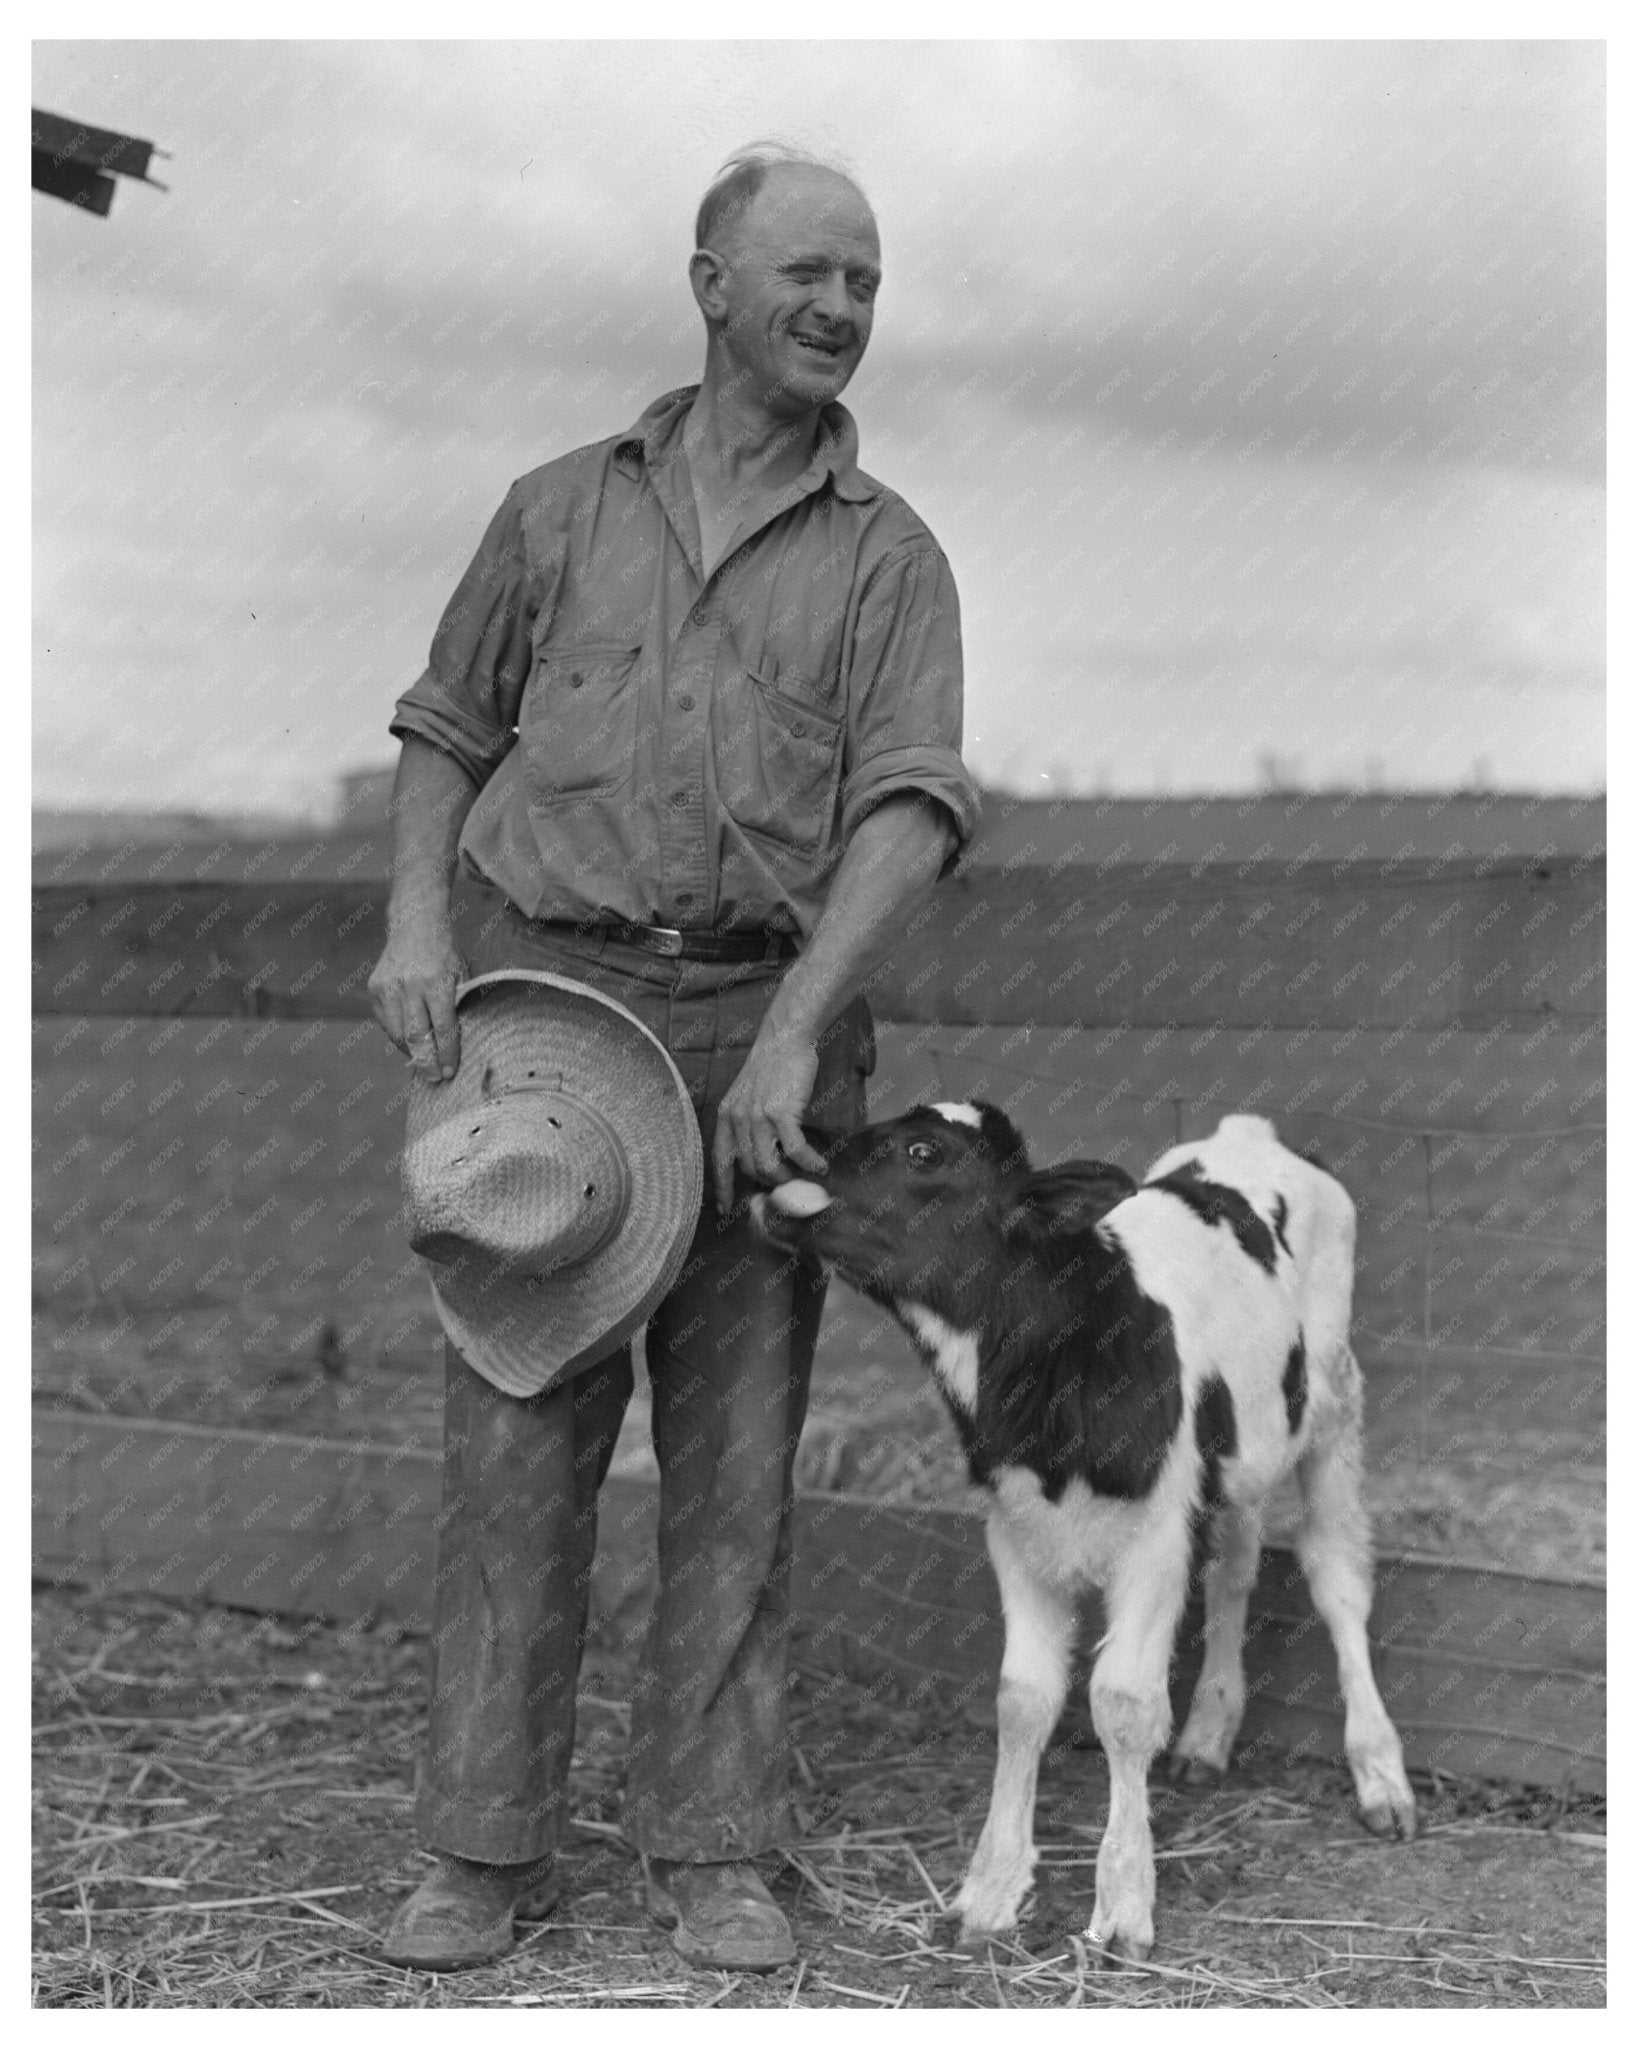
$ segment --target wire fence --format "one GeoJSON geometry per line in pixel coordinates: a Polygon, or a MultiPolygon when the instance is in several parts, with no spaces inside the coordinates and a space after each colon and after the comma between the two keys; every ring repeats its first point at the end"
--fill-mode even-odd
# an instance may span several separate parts
{"type": "MultiPolygon", "coordinates": [[[[892,1025],[882,1029],[872,1113],[887,1116],[912,1100],[989,1095],[1016,1116],[1042,1162],[1088,1154],[1141,1164],[1231,1110],[1261,1110],[1299,1147],[1313,1142],[1355,1197],[1361,1220],[1355,1344],[1372,1383],[1376,1458],[1400,1543],[1421,1550],[1451,1545],[1578,1572],[1598,1568],[1603,1524],[1591,1491],[1601,1452],[1604,1119],[1542,1121],[1560,1101],[1601,1111],[1601,1042],[1590,1034],[1061,1029],[892,1025]],[[1493,1097],[1482,1111],[1452,1117],[1450,1104],[1493,1097]],[[1531,1532],[1525,1550],[1504,1527],[1510,1518],[1531,1532]]],[[[368,1024],[225,1019],[44,1024],[37,1034],[35,1311],[38,1390],[45,1399],[111,1411],[403,1441],[436,1442],[441,1341],[419,1265],[402,1242],[396,1169],[402,1109],[402,1070],[368,1024]]],[[[922,1429],[915,1469],[929,1487],[958,1483],[959,1458],[935,1404],[910,1405],[919,1369],[889,1341],[854,1345],[849,1309],[837,1304],[822,1352],[814,1405],[853,1440],[848,1458],[814,1445],[841,1484],[861,1484],[857,1440],[922,1429]]]]}

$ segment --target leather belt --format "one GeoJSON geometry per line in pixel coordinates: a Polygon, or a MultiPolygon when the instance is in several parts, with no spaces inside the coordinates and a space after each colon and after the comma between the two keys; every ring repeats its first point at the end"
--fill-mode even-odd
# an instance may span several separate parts
{"type": "Polygon", "coordinates": [[[796,955],[800,948],[796,935],[775,930],[717,933],[612,921],[596,926],[571,925],[566,927],[585,937],[601,931],[622,942],[636,945],[659,956],[712,961],[778,960],[796,955]]]}

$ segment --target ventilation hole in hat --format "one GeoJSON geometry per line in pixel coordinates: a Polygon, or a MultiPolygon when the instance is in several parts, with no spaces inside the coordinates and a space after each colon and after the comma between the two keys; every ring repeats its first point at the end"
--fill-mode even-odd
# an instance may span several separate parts
{"type": "Polygon", "coordinates": [[[595,1190],[593,1183],[587,1183],[585,1189],[585,1196],[589,1199],[594,1196],[595,1190]]]}
{"type": "Polygon", "coordinates": [[[548,1122],[554,1128],[561,1128],[560,1120],[553,1116],[548,1116],[548,1122]]]}

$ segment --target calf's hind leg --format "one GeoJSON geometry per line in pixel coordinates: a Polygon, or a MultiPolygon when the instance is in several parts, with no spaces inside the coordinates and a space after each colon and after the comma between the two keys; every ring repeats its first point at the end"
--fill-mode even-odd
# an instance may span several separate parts
{"type": "Polygon", "coordinates": [[[1369,1523],[1360,1498],[1361,1431],[1356,1367],[1349,1414],[1342,1427],[1306,1452],[1297,1465],[1304,1510],[1296,1544],[1314,1602],[1334,1641],[1345,1708],[1345,1747],[1365,1824],[1379,1834],[1409,1838],[1416,1828],[1416,1804],[1404,1768],[1400,1741],[1372,1675],[1365,1625],[1372,1599],[1369,1523]]]}
{"type": "Polygon", "coordinates": [[[1011,1933],[1031,1883],[1036,1856],[1033,1841],[1033,1815],[1039,1759],[1060,1714],[1067,1691],[1075,1618],[1074,1601],[1032,1572],[1019,1544],[997,1517],[986,1524],[986,1538],[1001,1597],[1006,1640],[998,1692],[998,1746],[990,1809],[969,1870],[954,1904],[962,1917],[961,1938],[971,1942],[1011,1933]]]}
{"type": "Polygon", "coordinates": [[[1249,1597],[1256,1580],[1261,1548],[1261,1508],[1241,1509],[1226,1505],[1219,1512],[1214,1532],[1215,1552],[1205,1571],[1205,1655],[1185,1725],[1173,1748],[1171,1776],[1199,1783],[1225,1771],[1245,1709],[1243,1642],[1249,1597]]]}

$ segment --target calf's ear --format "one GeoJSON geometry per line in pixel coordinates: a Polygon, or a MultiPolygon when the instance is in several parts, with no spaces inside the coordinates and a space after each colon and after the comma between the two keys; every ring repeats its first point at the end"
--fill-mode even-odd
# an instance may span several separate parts
{"type": "Polygon", "coordinates": [[[1125,1170],[1107,1161],[1074,1161],[1030,1175],[1020,1184],[1006,1219],[1009,1232],[1040,1236],[1087,1231],[1117,1204],[1135,1192],[1137,1184],[1125,1170]]]}

